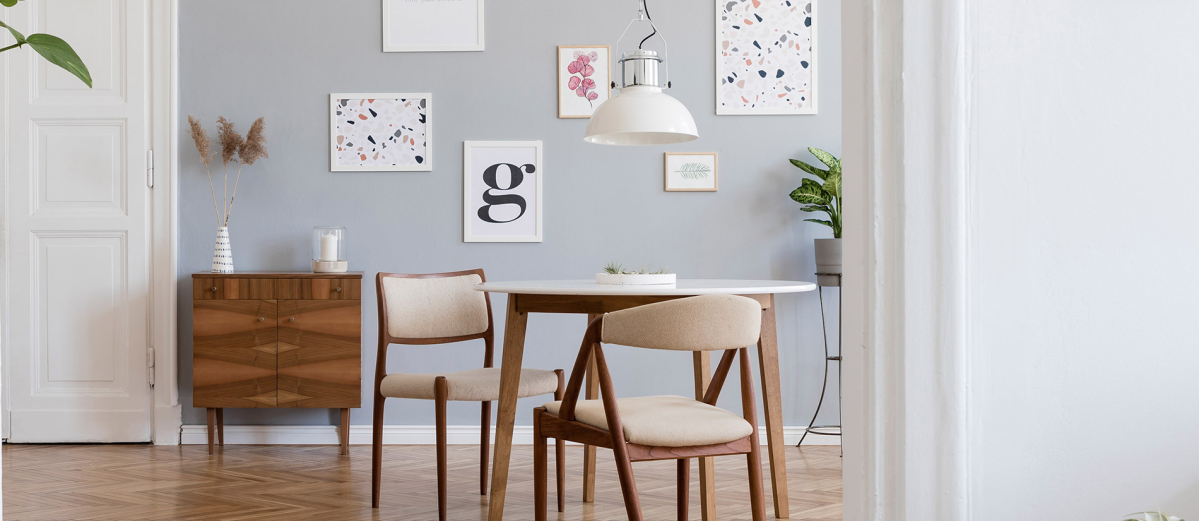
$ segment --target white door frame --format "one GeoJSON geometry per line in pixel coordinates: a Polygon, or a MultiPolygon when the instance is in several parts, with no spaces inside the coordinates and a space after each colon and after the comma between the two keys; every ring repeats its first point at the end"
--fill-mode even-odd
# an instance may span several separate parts
{"type": "Polygon", "coordinates": [[[844,518],[848,520],[970,520],[968,471],[970,463],[969,358],[971,303],[974,285],[970,270],[974,190],[971,152],[975,141],[971,116],[974,86],[972,25],[973,15],[969,0],[843,0],[843,144],[846,200],[845,229],[844,335],[846,339],[844,403],[844,518]]]}
{"type": "Polygon", "coordinates": [[[151,322],[151,340],[155,355],[154,374],[152,440],[156,445],[177,445],[180,441],[182,421],[178,385],[178,265],[177,261],[178,211],[178,35],[178,0],[152,0],[151,5],[151,87],[152,118],[151,131],[154,152],[155,182],[152,194],[151,322]]]}

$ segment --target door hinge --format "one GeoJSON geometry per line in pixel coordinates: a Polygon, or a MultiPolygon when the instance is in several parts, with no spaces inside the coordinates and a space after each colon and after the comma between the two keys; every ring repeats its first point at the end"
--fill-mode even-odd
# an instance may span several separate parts
{"type": "Polygon", "coordinates": [[[148,357],[148,380],[150,387],[154,387],[155,383],[155,352],[154,348],[150,348],[147,355],[148,357]]]}
{"type": "Polygon", "coordinates": [[[154,154],[152,149],[147,151],[147,168],[146,172],[147,178],[147,186],[152,189],[154,185],[154,154]]]}

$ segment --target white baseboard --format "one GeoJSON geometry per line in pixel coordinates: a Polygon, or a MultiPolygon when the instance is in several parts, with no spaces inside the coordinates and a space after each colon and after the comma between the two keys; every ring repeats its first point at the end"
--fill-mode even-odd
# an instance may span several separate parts
{"type": "MultiPolygon", "coordinates": [[[[338,443],[337,426],[327,425],[304,426],[300,425],[274,426],[268,425],[225,425],[225,444],[302,445],[334,445],[338,443]]],[[[435,427],[431,425],[384,425],[383,444],[388,445],[435,445],[435,427]]],[[[451,445],[477,445],[480,440],[480,426],[448,425],[447,430],[447,443],[451,445]]],[[[183,425],[181,433],[181,444],[207,444],[207,425],[183,425]]],[[[368,425],[351,425],[350,430],[350,445],[369,445],[372,441],[372,427],[368,425]]],[[[515,426],[513,436],[513,443],[517,445],[532,445],[532,426],[515,426]]],[[[803,434],[805,427],[784,427],[784,444],[795,445],[803,434]]],[[[840,437],[812,435],[804,443],[811,445],[840,445],[840,437]]],[[[761,443],[766,444],[765,427],[760,427],[761,443]]]]}

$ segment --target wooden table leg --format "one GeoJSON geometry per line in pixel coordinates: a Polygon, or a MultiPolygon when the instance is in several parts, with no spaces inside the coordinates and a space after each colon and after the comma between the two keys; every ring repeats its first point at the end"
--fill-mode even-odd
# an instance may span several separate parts
{"type": "Polygon", "coordinates": [[[517,312],[518,294],[509,294],[501,368],[500,392],[497,412],[493,461],[493,469],[488,517],[488,521],[502,521],[503,515],[515,417],[519,382],[523,358],[524,341],[527,323],[527,314],[517,312]]]}
{"type": "MultiPolygon", "coordinates": [[[[715,493],[714,484],[714,458],[710,457],[697,458],[699,462],[699,481],[701,516],[703,521],[715,521],[716,517],[715,493]]],[[[695,351],[693,355],[694,376],[696,399],[702,400],[706,392],[711,379],[711,367],[710,352],[702,351],[695,351]]]]}
{"type": "Polygon", "coordinates": [[[216,424],[215,426],[216,409],[212,408],[207,408],[207,427],[208,451],[210,455],[214,454],[214,443],[216,424]]]}
{"type": "Polygon", "coordinates": [[[349,455],[349,444],[350,418],[350,408],[340,408],[340,420],[339,429],[341,449],[341,455],[349,455]]]}
{"type": "Polygon", "coordinates": [[[770,306],[763,310],[760,338],[758,344],[762,391],[768,441],[771,481],[773,493],[775,518],[789,518],[789,502],[787,488],[781,400],[781,389],[775,317],[774,297],[770,295],[770,306]]]}
{"type": "MultiPolygon", "coordinates": [[[[595,446],[584,445],[583,476],[583,502],[592,503],[595,499],[595,483],[597,450],[595,446]]],[[[597,399],[599,391],[598,376],[596,372],[596,359],[593,351],[586,367],[585,399],[597,399]]],[[[587,320],[588,324],[600,315],[597,314],[587,314],[587,320]]]]}

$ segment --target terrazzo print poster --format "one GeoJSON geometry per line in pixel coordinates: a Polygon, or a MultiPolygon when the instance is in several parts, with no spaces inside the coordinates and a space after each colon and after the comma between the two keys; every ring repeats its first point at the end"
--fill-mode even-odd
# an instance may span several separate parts
{"type": "Polygon", "coordinates": [[[431,171],[431,127],[429,115],[431,101],[429,94],[333,94],[331,100],[331,171],[431,171]]]}
{"type": "Polygon", "coordinates": [[[816,114],[815,11],[816,0],[716,0],[717,114],[816,114]]]}

